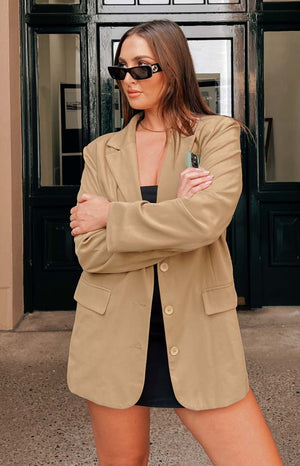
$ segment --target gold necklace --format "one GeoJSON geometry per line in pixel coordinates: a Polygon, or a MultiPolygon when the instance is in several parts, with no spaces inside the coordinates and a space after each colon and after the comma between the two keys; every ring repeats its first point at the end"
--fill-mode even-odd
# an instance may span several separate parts
{"type": "Polygon", "coordinates": [[[140,125],[144,130],[156,133],[163,133],[169,131],[167,130],[155,130],[148,128],[144,127],[144,124],[143,126],[142,122],[139,123],[140,125]]]}

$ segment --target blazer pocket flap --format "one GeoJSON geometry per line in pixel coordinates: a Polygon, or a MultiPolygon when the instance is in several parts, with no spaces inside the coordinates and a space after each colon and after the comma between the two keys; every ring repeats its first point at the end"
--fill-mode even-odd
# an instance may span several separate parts
{"type": "Polygon", "coordinates": [[[74,295],[74,299],[81,305],[95,312],[100,314],[104,314],[105,312],[110,298],[111,292],[110,290],[102,287],[98,287],[81,280],[79,282],[74,295]]]}
{"type": "Polygon", "coordinates": [[[237,305],[237,297],[234,285],[235,284],[231,283],[220,287],[209,289],[204,291],[202,295],[203,297],[204,307],[206,314],[210,315],[223,312],[229,310],[235,309],[237,305]]]}

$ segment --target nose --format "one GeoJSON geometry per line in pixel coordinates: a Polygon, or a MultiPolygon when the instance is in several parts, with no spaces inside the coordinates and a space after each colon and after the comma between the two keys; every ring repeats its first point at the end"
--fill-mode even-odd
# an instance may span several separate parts
{"type": "Polygon", "coordinates": [[[129,83],[135,82],[136,80],[131,76],[132,75],[128,72],[127,71],[125,77],[123,81],[129,83]]]}

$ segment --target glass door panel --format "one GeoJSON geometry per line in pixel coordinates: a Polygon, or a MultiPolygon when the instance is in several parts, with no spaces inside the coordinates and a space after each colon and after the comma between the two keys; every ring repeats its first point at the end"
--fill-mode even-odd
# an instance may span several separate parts
{"type": "Polygon", "coordinates": [[[104,0],[103,4],[106,5],[133,5],[135,4],[135,0],[104,0]]]}
{"type": "Polygon", "coordinates": [[[45,5],[49,4],[54,5],[65,5],[76,4],[80,4],[80,0],[36,0],[35,4],[41,4],[45,5]]]}
{"type": "Polygon", "coordinates": [[[244,81],[245,71],[245,34],[244,27],[240,25],[229,26],[183,26],[182,28],[188,40],[200,88],[203,96],[214,112],[229,116],[233,116],[243,122],[245,118],[245,85],[244,81]]]}
{"type": "Polygon", "coordinates": [[[232,58],[231,47],[231,39],[211,40],[188,40],[194,64],[198,82],[202,95],[207,103],[214,112],[223,115],[232,116],[232,77],[231,62],[232,58]]]}
{"type": "Polygon", "coordinates": [[[182,5],[183,4],[204,4],[204,0],[174,0],[174,4],[182,5]]]}
{"type": "MultiPolygon", "coordinates": [[[[188,43],[192,56],[199,86],[203,97],[209,106],[215,113],[232,116],[232,71],[231,67],[232,51],[231,39],[209,40],[203,40],[189,40],[188,43]]],[[[120,98],[120,94],[117,84],[114,85],[113,110],[114,130],[119,130],[122,126],[120,98]]],[[[112,56],[114,57],[117,49],[118,41],[114,41],[112,56]]]]}
{"type": "Polygon", "coordinates": [[[37,34],[37,68],[38,88],[39,140],[40,178],[39,182],[41,186],[79,185],[82,166],[82,129],[81,96],[80,49],[80,39],[79,34],[37,34]]]}
{"type": "Polygon", "coordinates": [[[170,4],[169,0],[139,0],[139,5],[168,5],[170,4]]]}
{"type": "MultiPolygon", "coordinates": [[[[206,26],[198,27],[192,26],[182,28],[187,37],[202,95],[213,111],[222,115],[233,116],[244,121],[244,111],[245,107],[244,98],[244,56],[243,52],[244,38],[244,31],[242,26],[206,26]],[[234,56],[236,64],[233,66],[234,56]]],[[[113,63],[119,37],[128,29],[121,27],[120,28],[100,30],[100,42],[105,41],[107,53],[100,52],[101,86],[101,106],[106,108],[110,115],[105,112],[102,116],[102,133],[118,130],[123,126],[120,117],[120,101],[119,90],[108,74],[107,67],[113,63]],[[107,97],[110,91],[112,100],[107,97]]]]}
{"type": "Polygon", "coordinates": [[[269,182],[300,182],[300,160],[299,139],[300,115],[300,61],[295,58],[299,55],[300,41],[300,31],[264,31],[264,38],[264,124],[264,153],[265,179],[269,182]],[[274,59],[274,50],[276,50],[276,59],[274,59]]]}

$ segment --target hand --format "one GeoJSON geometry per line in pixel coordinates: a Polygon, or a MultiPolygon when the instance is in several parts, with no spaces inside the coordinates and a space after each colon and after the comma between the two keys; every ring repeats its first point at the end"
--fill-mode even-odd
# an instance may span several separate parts
{"type": "Polygon", "coordinates": [[[200,167],[198,168],[189,167],[184,170],[180,175],[180,182],[177,194],[177,198],[186,197],[191,198],[194,194],[207,188],[211,185],[213,177],[208,173],[210,172],[200,167]]]}
{"type": "Polygon", "coordinates": [[[109,207],[110,202],[106,198],[93,194],[83,194],[79,200],[77,205],[71,209],[70,222],[70,226],[72,230],[71,234],[74,236],[85,233],[100,229],[106,227],[109,207]]]}

